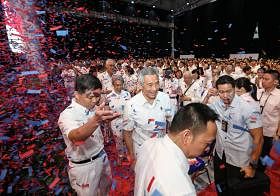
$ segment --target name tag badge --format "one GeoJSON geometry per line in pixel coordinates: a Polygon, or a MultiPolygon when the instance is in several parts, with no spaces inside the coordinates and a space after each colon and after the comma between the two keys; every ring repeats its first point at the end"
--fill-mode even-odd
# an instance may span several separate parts
{"type": "Polygon", "coordinates": [[[222,120],[222,128],[221,126],[222,131],[226,132],[227,133],[228,126],[228,122],[224,120],[222,120]]]}

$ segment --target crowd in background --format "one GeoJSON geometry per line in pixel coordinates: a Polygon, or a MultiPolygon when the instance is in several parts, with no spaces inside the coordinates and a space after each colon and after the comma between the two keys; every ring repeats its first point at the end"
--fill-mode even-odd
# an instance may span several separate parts
{"type": "MultiPolygon", "coordinates": [[[[262,88],[261,83],[264,70],[273,69],[280,71],[280,64],[279,60],[265,59],[256,60],[252,59],[181,59],[159,58],[157,59],[124,59],[115,61],[115,65],[112,71],[114,75],[122,75],[124,79],[125,83],[124,89],[128,90],[133,95],[135,95],[137,91],[135,84],[137,84],[137,75],[143,67],[156,67],[159,72],[161,85],[161,89],[169,94],[171,93],[170,89],[178,89],[178,87],[182,88],[181,84],[184,84],[184,78],[191,78],[190,81],[195,80],[202,83],[200,91],[204,90],[203,88],[209,88],[212,84],[220,75],[229,75],[236,79],[243,77],[249,78],[252,83],[257,85],[258,89],[262,88]]],[[[62,78],[66,87],[72,82],[73,84],[75,76],[86,73],[90,73],[96,76],[101,73],[106,71],[105,64],[105,60],[95,59],[97,60],[78,60],[71,62],[65,62],[62,60],[56,63],[52,71],[53,75],[61,75],[62,78]]]]}
{"type": "MultiPolygon", "coordinates": [[[[138,73],[145,67],[155,67],[159,74],[160,90],[168,94],[171,100],[173,113],[175,113],[181,105],[186,105],[193,102],[203,102],[207,95],[216,88],[215,83],[218,78],[223,75],[228,75],[236,80],[236,92],[238,96],[246,93],[252,95],[258,104],[260,104],[259,100],[263,91],[263,75],[268,70],[274,70],[279,73],[280,71],[280,61],[271,59],[261,59],[257,60],[251,59],[209,59],[205,58],[197,59],[181,59],[160,58],[156,59],[125,59],[115,60],[111,59],[103,60],[99,59],[93,60],[78,60],[71,62],[66,62],[60,61],[54,64],[50,77],[55,77],[57,81],[63,81],[68,93],[68,100],[70,101],[74,91],[75,77],[79,75],[89,73],[99,78],[103,86],[103,93],[108,94],[114,90],[114,77],[121,76],[121,88],[129,92],[132,97],[142,90],[138,82],[138,73]],[[245,88],[246,91],[239,92],[245,88]]],[[[214,101],[217,96],[211,97],[208,101],[209,104],[214,101]]],[[[275,85],[279,88],[279,84],[275,85]]]]}
{"type": "MultiPolygon", "coordinates": [[[[246,178],[255,176],[253,172],[260,165],[263,172],[266,164],[263,158],[270,153],[274,140],[279,140],[280,130],[279,121],[280,101],[279,78],[280,64],[279,60],[229,59],[181,59],[159,58],[157,59],[126,59],[120,60],[108,59],[104,61],[100,60],[65,62],[59,62],[53,67],[51,77],[59,77],[54,80],[63,81],[68,93],[68,102],[72,99],[72,105],[79,96],[75,82],[77,76],[85,77],[89,74],[97,77],[102,84],[101,99],[100,103],[105,103],[112,110],[120,115],[110,123],[102,124],[104,138],[107,143],[114,138],[118,154],[117,162],[121,165],[123,160],[128,160],[133,166],[143,143],[149,138],[158,137],[163,137],[164,135],[159,136],[161,126],[166,128],[170,127],[166,123],[171,123],[174,114],[183,106],[198,102],[208,104],[219,116],[218,130],[216,138],[214,165],[225,160],[223,156],[227,157],[226,164],[232,173],[238,167],[237,176],[243,169],[246,178]],[[152,100],[149,111],[140,103],[152,100]],[[164,105],[157,110],[153,100],[157,100],[164,105]],[[146,133],[152,123],[156,125],[152,132],[146,133]],[[164,111],[164,119],[162,119],[159,111],[164,111]],[[244,155],[243,165],[238,159],[244,155]],[[145,85],[143,81],[143,76],[147,76],[145,85]],[[148,120],[145,111],[149,114],[148,120]],[[258,163],[260,157],[262,164],[258,163]],[[158,89],[163,93],[157,93],[158,89]],[[236,144],[230,146],[231,142],[236,144]],[[248,156],[249,151],[253,153],[248,156]],[[240,150],[243,145],[244,150],[240,150]],[[239,146],[237,151],[236,146],[239,146]]],[[[219,173],[220,169],[215,168],[215,184],[220,183],[221,189],[225,190],[222,184],[225,179],[221,180],[223,174],[219,173]]]]}

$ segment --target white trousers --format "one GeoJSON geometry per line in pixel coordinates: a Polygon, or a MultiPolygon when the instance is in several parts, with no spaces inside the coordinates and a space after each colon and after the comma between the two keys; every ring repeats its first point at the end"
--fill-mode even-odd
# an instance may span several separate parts
{"type": "Polygon", "coordinates": [[[73,189],[77,192],[78,196],[91,196],[108,195],[111,187],[112,178],[111,174],[111,170],[108,158],[106,153],[105,152],[102,156],[90,162],[82,164],[75,164],[71,162],[69,162],[69,167],[68,172],[70,183],[73,189]]]}

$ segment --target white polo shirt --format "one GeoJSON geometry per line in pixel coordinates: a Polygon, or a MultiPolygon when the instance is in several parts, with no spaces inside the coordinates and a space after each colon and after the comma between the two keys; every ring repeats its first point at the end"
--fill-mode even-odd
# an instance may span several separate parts
{"type": "Polygon", "coordinates": [[[189,86],[183,81],[181,85],[181,87],[183,95],[190,97],[191,97],[191,101],[183,101],[183,104],[184,106],[190,103],[197,102],[201,102],[202,100],[202,94],[201,96],[203,86],[200,80],[194,80],[189,86]]]}
{"type": "Polygon", "coordinates": [[[122,115],[121,116],[111,121],[111,127],[113,131],[118,131],[123,130],[123,116],[125,104],[131,97],[129,92],[122,90],[120,94],[119,94],[114,91],[113,91],[106,96],[109,102],[109,106],[111,110],[118,112],[122,115]]]}
{"type": "Polygon", "coordinates": [[[135,184],[134,195],[137,196],[149,195],[180,196],[192,196],[197,195],[192,182],[188,174],[189,166],[187,159],[181,149],[166,135],[164,138],[153,138],[146,141],[141,148],[136,164],[135,171],[136,175],[135,180],[135,184]]]}
{"type": "Polygon", "coordinates": [[[70,131],[79,127],[80,127],[88,121],[88,119],[94,116],[94,111],[90,111],[81,105],[76,102],[75,99],[72,99],[72,103],[61,113],[58,122],[58,124],[63,136],[65,143],[67,147],[65,151],[67,158],[71,161],[76,161],[76,162],[85,160],[90,158],[96,155],[104,148],[103,141],[103,136],[99,127],[94,131],[92,135],[83,142],[78,144],[75,144],[69,140],[68,135],[70,131]]]}
{"type": "Polygon", "coordinates": [[[140,147],[144,141],[150,138],[155,137],[163,137],[166,133],[166,129],[167,119],[170,123],[174,115],[171,108],[171,103],[170,99],[168,95],[164,93],[159,91],[152,105],[148,102],[145,98],[141,92],[136,95],[126,103],[125,107],[124,118],[124,130],[129,131],[133,131],[132,136],[133,141],[135,146],[140,147]]]}

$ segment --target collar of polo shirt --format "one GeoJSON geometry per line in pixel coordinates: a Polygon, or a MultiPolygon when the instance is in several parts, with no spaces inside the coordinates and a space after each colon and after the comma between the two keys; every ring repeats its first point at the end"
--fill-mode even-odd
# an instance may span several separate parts
{"type": "Polygon", "coordinates": [[[76,106],[74,107],[76,107],[80,110],[86,113],[87,114],[92,110],[89,110],[83,106],[76,102],[75,98],[72,99],[72,104],[76,106]]]}
{"type": "MultiPolygon", "coordinates": [[[[141,90],[140,94],[141,92],[141,98],[140,102],[141,100],[140,104],[143,105],[147,103],[151,105],[148,101],[147,101],[142,92],[141,90]]],[[[157,102],[159,101],[159,93],[158,91],[156,98],[155,98],[153,103],[152,106],[153,105],[157,102]]]]}

